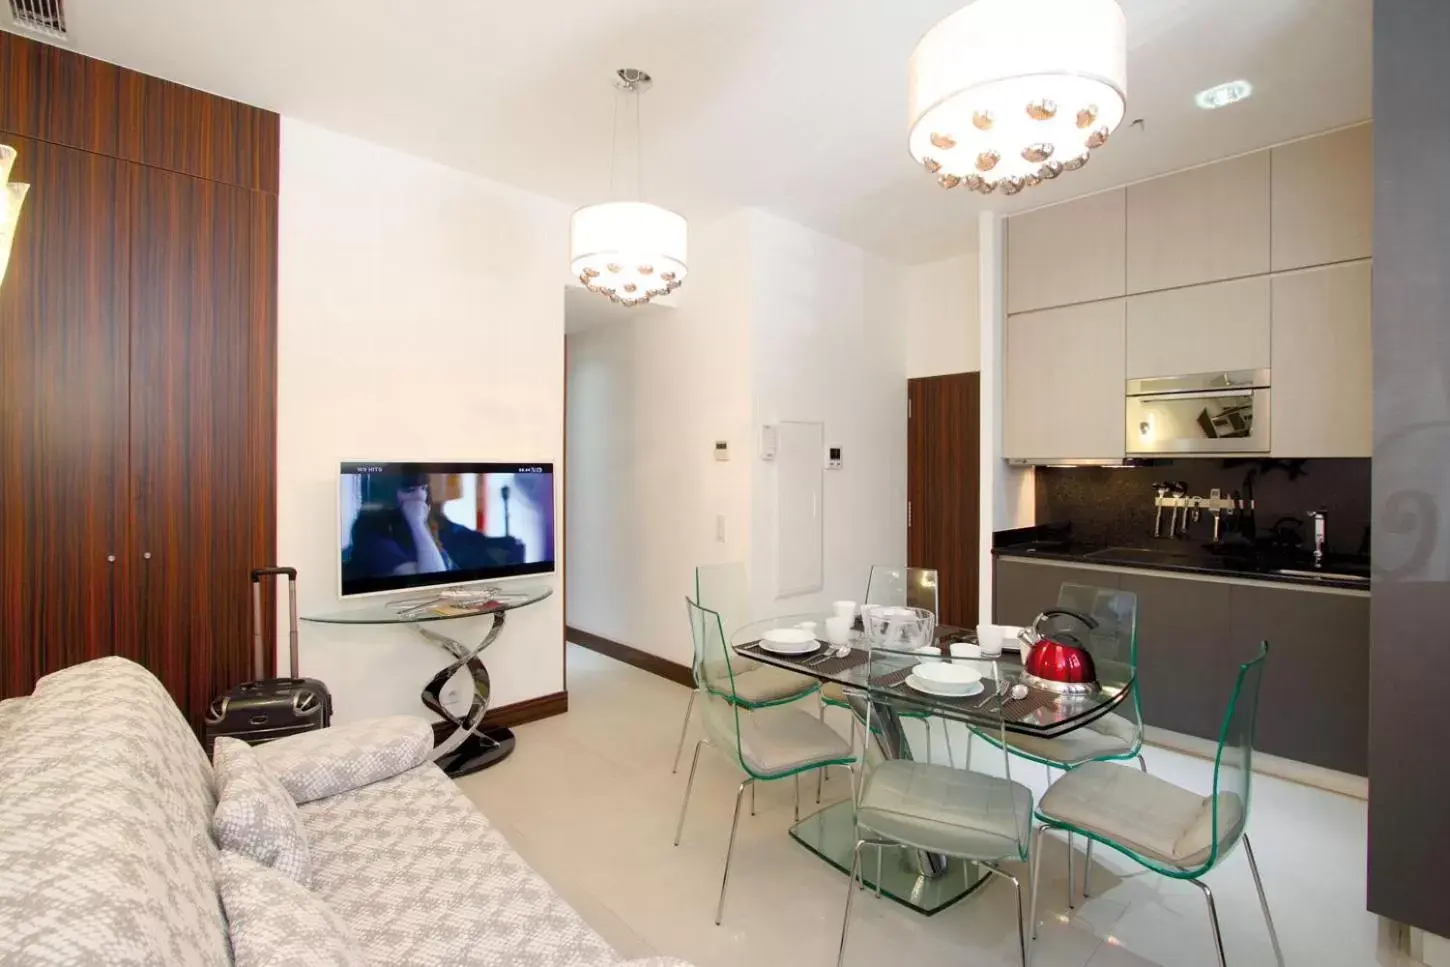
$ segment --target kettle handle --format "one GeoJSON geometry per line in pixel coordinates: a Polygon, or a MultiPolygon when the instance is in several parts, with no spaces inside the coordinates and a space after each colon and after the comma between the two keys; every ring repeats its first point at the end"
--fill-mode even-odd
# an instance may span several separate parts
{"type": "Polygon", "coordinates": [[[1043,611],[1034,622],[1034,626],[1041,623],[1046,619],[1056,616],[1067,616],[1075,619],[1091,630],[1098,628],[1098,621],[1089,615],[1075,610],[1062,608],[1054,608],[1043,611]]]}

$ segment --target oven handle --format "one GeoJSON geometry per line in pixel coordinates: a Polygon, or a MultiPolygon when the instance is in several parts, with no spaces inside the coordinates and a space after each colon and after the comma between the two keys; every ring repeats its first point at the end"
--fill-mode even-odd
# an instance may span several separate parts
{"type": "Polygon", "coordinates": [[[1163,394],[1147,396],[1130,396],[1129,399],[1145,403],[1153,403],[1189,400],[1232,398],[1240,398],[1254,395],[1255,390],[1228,390],[1226,391],[1204,392],[1192,392],[1172,394],[1163,394]]]}

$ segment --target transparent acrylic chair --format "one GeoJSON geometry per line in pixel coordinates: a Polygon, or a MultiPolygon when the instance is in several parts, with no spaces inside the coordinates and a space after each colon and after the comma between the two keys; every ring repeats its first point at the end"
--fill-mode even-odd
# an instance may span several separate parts
{"type": "MultiPolygon", "coordinates": [[[[746,708],[762,708],[798,700],[818,692],[820,684],[816,679],[765,665],[737,656],[731,656],[732,669],[737,679],[736,693],[746,708]]],[[[744,563],[731,563],[697,566],[695,574],[695,602],[719,614],[726,636],[749,621],[748,585],[744,563]]],[[[692,670],[696,688],[691,691],[681,728],[672,773],[677,772],[697,694],[703,688],[700,665],[702,659],[697,642],[692,659],[692,670]]]]}
{"type": "MultiPolygon", "coordinates": [[[[1222,937],[1212,892],[1200,879],[1221,864],[1242,840],[1278,965],[1284,962],[1261,878],[1246,829],[1249,814],[1253,751],[1260,686],[1269,646],[1263,642],[1256,657],[1241,665],[1221,726],[1209,798],[1117,762],[1089,762],[1067,772],[1049,787],[1035,812],[1039,823],[1034,842],[1035,866],[1041,866],[1041,837],[1048,828],[1084,835],[1162,875],[1191,882],[1203,892],[1207,904],[1219,966],[1226,967],[1222,937]]],[[[1038,869],[1033,868],[1032,919],[1035,936],[1038,869]]]]}
{"type": "MultiPolygon", "coordinates": [[[[1024,914],[1022,879],[1002,867],[1004,862],[1027,862],[1034,796],[1028,787],[1011,779],[1012,757],[1005,751],[1007,734],[1000,703],[989,699],[984,709],[976,698],[967,698],[975,718],[989,718],[983,729],[996,737],[1002,753],[1001,776],[903,758],[877,760],[867,756],[857,802],[856,833],[837,964],[844,963],[854,894],[863,886],[862,850],[874,846],[877,865],[876,883],[880,884],[882,855],[887,848],[914,850],[972,861],[991,874],[1011,882],[1016,889],[1019,950],[1024,967],[1029,956],[1024,914]]],[[[864,694],[868,730],[874,715],[940,714],[946,701],[919,694],[900,681],[905,671],[920,663],[942,661],[911,652],[892,651],[874,643],[869,647],[868,672],[864,694]]],[[[982,684],[984,690],[1003,680],[1004,671],[996,662],[957,661],[951,664],[973,667],[991,680],[982,684]]]]}
{"type": "Polygon", "coordinates": [[[795,784],[796,815],[799,820],[799,774],[837,764],[854,771],[854,761],[849,744],[815,716],[803,710],[781,704],[765,707],[747,705],[738,692],[731,651],[719,614],[686,599],[686,606],[697,655],[703,656],[697,676],[705,737],[696,743],[674,841],[678,847],[702,747],[711,744],[747,774],[738,787],[715,922],[721,923],[736,830],[745,789],[758,782],[792,778],[795,784]]]}
{"type": "MultiPolygon", "coordinates": [[[[938,573],[936,569],[877,565],[870,569],[863,605],[904,606],[924,608],[939,618],[938,573]]],[[[849,709],[841,685],[827,682],[821,688],[822,718],[826,706],[849,709]]],[[[901,716],[921,721],[926,731],[926,759],[930,759],[931,733],[931,715],[907,710],[901,716]]],[[[952,757],[950,733],[943,721],[943,731],[950,764],[952,757]]],[[[820,800],[819,781],[816,800],[820,800]]]]}
{"type": "MultiPolygon", "coordinates": [[[[1066,771],[1088,762],[1136,759],[1143,773],[1148,769],[1142,756],[1143,728],[1137,680],[1137,596],[1131,592],[1064,582],[1059,591],[1057,607],[1090,615],[1098,626],[1087,633],[1083,643],[1098,665],[1108,661],[1129,666],[1135,675],[1127,695],[1113,712],[1055,739],[1008,733],[1007,746],[1013,754],[1044,766],[1050,783],[1053,769],[1066,771]]],[[[1090,895],[1090,877],[1093,846],[1089,839],[1085,861],[1082,886],[1084,896],[1090,895]]],[[[1068,904],[1072,907],[1072,852],[1069,848],[1068,904]]],[[[975,735],[993,743],[995,738],[977,731],[975,735]]]]}

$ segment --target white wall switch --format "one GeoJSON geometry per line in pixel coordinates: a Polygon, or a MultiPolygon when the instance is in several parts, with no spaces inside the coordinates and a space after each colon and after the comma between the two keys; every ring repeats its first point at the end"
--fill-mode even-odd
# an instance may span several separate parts
{"type": "Polygon", "coordinates": [[[842,455],[842,449],[840,445],[829,445],[826,450],[826,468],[832,470],[837,470],[842,469],[843,464],[842,455]]]}
{"type": "Polygon", "coordinates": [[[728,441],[722,440],[717,440],[714,445],[714,456],[717,461],[728,461],[730,458],[729,446],[728,441]]]}
{"type": "Polygon", "coordinates": [[[775,459],[778,445],[778,427],[768,424],[761,427],[760,436],[760,456],[762,460],[771,461],[775,459]]]}

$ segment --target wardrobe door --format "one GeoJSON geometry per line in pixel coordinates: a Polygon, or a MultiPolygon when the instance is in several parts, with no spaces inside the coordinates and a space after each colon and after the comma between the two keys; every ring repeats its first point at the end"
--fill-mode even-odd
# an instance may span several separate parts
{"type": "Polygon", "coordinates": [[[209,701],[222,690],[253,677],[249,570],[273,563],[275,538],[275,270],[276,196],[145,167],[131,167],[134,196],[130,420],[132,473],[137,485],[134,554],[137,568],[136,654],[164,682],[194,725],[199,727],[209,701]]]}
{"type": "Polygon", "coordinates": [[[92,153],[7,135],[2,140],[19,152],[10,180],[31,185],[19,218],[7,274],[0,289],[0,697],[28,693],[37,677],[74,663],[112,653],[123,523],[127,494],[127,306],[129,209],[126,184],[118,162],[92,153]]]}

